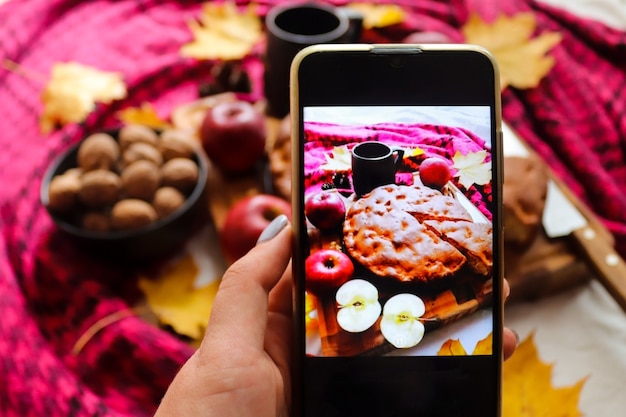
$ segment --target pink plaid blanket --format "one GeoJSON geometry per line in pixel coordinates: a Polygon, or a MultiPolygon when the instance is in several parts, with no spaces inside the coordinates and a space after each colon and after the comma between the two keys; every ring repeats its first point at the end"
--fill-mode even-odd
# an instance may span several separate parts
{"type": "MultiPolygon", "coordinates": [[[[198,84],[209,79],[212,63],[180,58],[179,47],[192,38],[186,22],[198,14],[200,2],[188,0],[107,0],[89,2],[77,0],[10,0],[0,6],[0,58],[18,63],[25,71],[18,73],[0,69],[0,414],[5,417],[52,416],[151,416],[174,373],[192,351],[184,342],[131,314],[98,332],[77,355],[71,349],[85,331],[103,317],[128,309],[137,299],[134,270],[106,264],[87,255],[58,235],[39,201],[39,187],[44,170],[57,155],[87,132],[117,124],[115,113],[122,108],[150,101],[161,115],[167,116],[174,106],[197,97],[198,84]],[[109,71],[121,71],[130,91],[127,99],[108,106],[99,106],[84,123],[70,126],[44,137],[37,126],[42,107],[40,95],[53,62],[75,61],[109,71]]],[[[558,63],[537,89],[520,91],[509,87],[503,94],[503,118],[547,161],[579,197],[593,209],[615,235],[619,251],[626,256],[626,102],[622,97],[626,84],[626,34],[593,21],[582,19],[531,0],[457,0],[446,2],[431,0],[382,1],[404,5],[410,15],[402,25],[365,32],[364,41],[399,41],[415,30],[435,30],[462,42],[460,29],[472,10],[488,21],[505,12],[534,11],[541,30],[560,31],[564,39],[551,53],[558,63]]],[[[260,53],[256,52],[244,61],[253,76],[253,96],[260,97],[260,53]]],[[[260,0],[258,11],[263,16],[276,1],[260,0]]]]}

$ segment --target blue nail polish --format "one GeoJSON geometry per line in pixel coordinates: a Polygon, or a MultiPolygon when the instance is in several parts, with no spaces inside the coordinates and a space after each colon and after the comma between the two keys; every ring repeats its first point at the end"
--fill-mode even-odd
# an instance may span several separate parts
{"type": "Polygon", "coordinates": [[[257,244],[270,240],[276,236],[283,229],[288,225],[289,221],[286,215],[282,214],[273,219],[271,223],[265,228],[261,234],[258,239],[257,244]]]}

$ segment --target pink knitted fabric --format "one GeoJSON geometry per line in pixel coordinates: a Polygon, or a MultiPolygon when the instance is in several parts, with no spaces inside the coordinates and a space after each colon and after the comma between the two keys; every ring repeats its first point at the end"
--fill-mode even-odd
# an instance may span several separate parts
{"type": "MultiPolygon", "coordinates": [[[[53,416],[151,416],[173,375],[193,351],[181,340],[131,314],[99,331],[76,356],[71,350],[78,339],[96,320],[130,308],[139,296],[134,280],[136,271],[94,259],[57,232],[39,201],[39,188],[44,170],[59,153],[79,140],[85,133],[118,124],[115,113],[125,107],[151,102],[162,116],[167,116],[173,107],[197,97],[198,84],[209,80],[212,63],[180,58],[179,47],[192,38],[186,23],[200,11],[200,2],[175,0],[11,0],[0,7],[0,57],[20,64],[24,74],[0,69],[0,415],[6,417],[53,416]],[[105,70],[121,72],[129,89],[128,98],[108,106],[99,106],[84,123],[70,125],[45,137],[39,132],[38,119],[42,109],[40,95],[53,62],[75,61],[105,70]]],[[[626,87],[626,33],[526,0],[455,0],[447,2],[432,0],[390,1],[404,6],[410,14],[404,24],[364,33],[364,42],[399,41],[414,30],[435,30],[462,42],[460,29],[472,10],[488,21],[505,12],[533,11],[542,30],[560,31],[564,39],[551,53],[558,63],[537,89],[520,91],[509,87],[503,94],[503,117],[594,211],[615,235],[619,251],[626,256],[626,102],[622,97],[626,87]]],[[[253,97],[260,98],[261,51],[256,51],[244,61],[253,79],[253,97]]],[[[259,1],[261,16],[277,1],[259,1]]]]}

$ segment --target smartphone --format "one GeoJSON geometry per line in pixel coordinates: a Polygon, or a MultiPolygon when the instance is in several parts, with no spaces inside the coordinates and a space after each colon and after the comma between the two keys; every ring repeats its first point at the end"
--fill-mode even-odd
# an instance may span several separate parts
{"type": "Polygon", "coordinates": [[[291,98],[294,240],[293,262],[295,319],[294,416],[454,416],[499,417],[501,398],[503,267],[501,110],[498,68],[490,52],[471,45],[347,44],[310,46],[300,51],[291,65],[291,98]]]}

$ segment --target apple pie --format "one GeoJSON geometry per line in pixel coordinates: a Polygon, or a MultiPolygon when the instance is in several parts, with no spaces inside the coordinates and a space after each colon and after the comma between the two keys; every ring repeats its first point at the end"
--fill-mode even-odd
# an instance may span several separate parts
{"type": "Polygon", "coordinates": [[[392,277],[401,281],[415,281],[428,282],[452,275],[466,265],[483,276],[491,271],[491,225],[487,223],[473,223],[471,216],[459,201],[434,189],[420,185],[387,185],[376,188],[356,201],[347,211],[344,226],[344,244],[351,257],[379,276],[392,277]]]}

